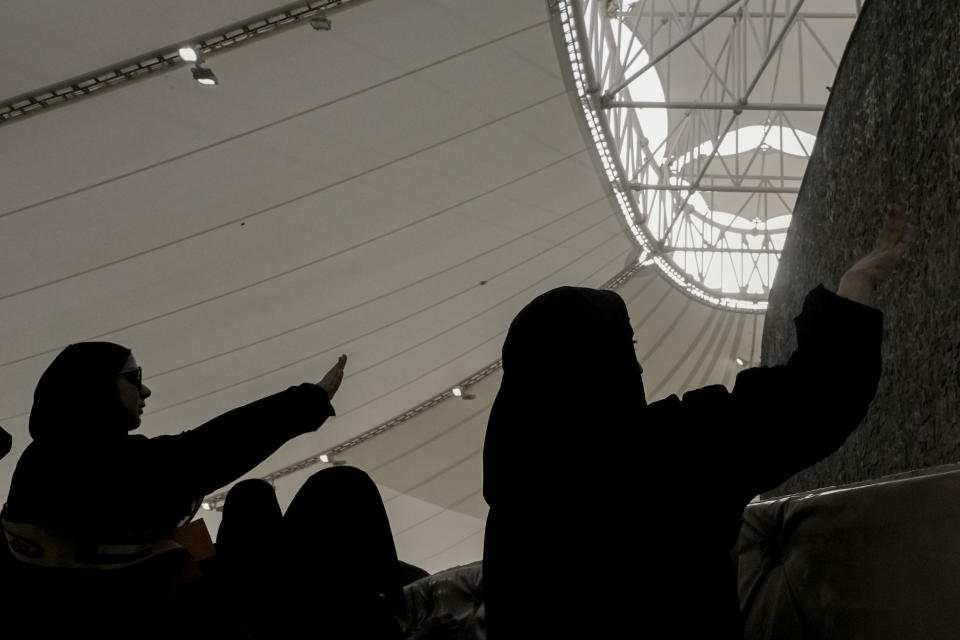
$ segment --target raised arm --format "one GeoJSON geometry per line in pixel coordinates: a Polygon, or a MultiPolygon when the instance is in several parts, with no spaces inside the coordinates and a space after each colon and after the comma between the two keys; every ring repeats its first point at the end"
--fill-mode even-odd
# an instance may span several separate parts
{"type": "Polygon", "coordinates": [[[754,475],[745,479],[748,491],[758,493],[772,489],[799,471],[819,461],[840,447],[863,419],[876,392],[881,372],[882,313],[868,306],[876,286],[891,273],[902,260],[916,234],[902,205],[888,205],[875,245],[869,253],[856,252],[855,263],[842,275],[836,296],[819,287],[808,295],[802,312],[796,320],[797,348],[785,366],[747,370],[741,373],[732,394],[735,405],[756,415],[747,425],[743,450],[751,459],[747,465],[754,475]]]}
{"type": "Polygon", "coordinates": [[[871,253],[865,254],[859,248],[855,252],[856,262],[842,275],[837,291],[837,295],[865,305],[870,305],[875,287],[891,273],[902,260],[915,237],[915,227],[908,221],[905,206],[897,204],[887,205],[882,228],[871,253]]]}
{"type": "Polygon", "coordinates": [[[810,292],[796,321],[797,348],[785,365],[753,368],[741,371],[730,394],[719,384],[685,394],[682,402],[664,403],[665,415],[677,415],[696,433],[704,451],[704,463],[718,476],[729,480],[745,500],[779,485],[795,473],[815,463],[839,448],[863,419],[877,389],[881,371],[882,313],[867,305],[877,284],[891,273],[904,256],[915,234],[902,205],[889,205],[876,244],[868,254],[859,256],[841,279],[837,295],[820,286],[810,292]]]}
{"type": "Polygon", "coordinates": [[[331,402],[341,383],[347,359],[344,354],[318,383],[304,383],[225,413],[194,429],[174,436],[161,436],[144,442],[149,449],[149,457],[167,468],[170,485],[177,493],[201,496],[228,484],[250,471],[292,438],[319,428],[327,418],[335,414],[331,402]]]}

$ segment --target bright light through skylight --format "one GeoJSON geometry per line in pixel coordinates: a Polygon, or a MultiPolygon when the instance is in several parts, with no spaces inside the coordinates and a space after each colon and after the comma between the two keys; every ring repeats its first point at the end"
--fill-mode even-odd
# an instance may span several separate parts
{"type": "Polygon", "coordinates": [[[714,70],[698,94],[684,95],[692,81],[683,67],[677,72],[678,56],[663,61],[684,39],[674,29],[689,29],[689,22],[671,18],[669,10],[645,9],[606,0],[583,0],[575,4],[561,0],[556,4],[561,16],[563,36],[584,118],[601,164],[627,224],[643,251],[641,260],[652,260],[668,277],[696,297],[726,307],[763,310],[790,222],[792,205],[816,136],[794,127],[783,110],[735,109],[718,103],[721,85],[737,100],[714,70]],[[646,68],[651,61],[643,42],[656,42],[657,66],[646,68]],[[672,76],[683,80],[671,82],[670,60],[674,61],[672,76]],[[582,10],[581,23],[571,13],[582,10]]]}
{"type": "MultiPolygon", "coordinates": [[[[751,152],[759,147],[764,146],[798,157],[808,157],[816,140],[815,136],[804,131],[775,125],[750,125],[727,133],[720,143],[717,154],[721,156],[731,156],[740,153],[751,152]]],[[[713,141],[709,140],[700,144],[695,156],[708,156],[713,153],[713,141]]],[[[690,160],[692,151],[675,160],[676,169],[682,168],[690,160]]]]}

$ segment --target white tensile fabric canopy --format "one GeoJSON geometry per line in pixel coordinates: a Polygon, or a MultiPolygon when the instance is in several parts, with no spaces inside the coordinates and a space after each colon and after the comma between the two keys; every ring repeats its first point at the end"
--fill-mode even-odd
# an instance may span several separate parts
{"type": "MultiPolygon", "coordinates": [[[[538,0],[353,0],[328,13],[332,30],[315,30],[305,23],[207,57],[220,84],[202,88],[184,64],[0,125],[0,422],[14,437],[14,450],[0,465],[0,495],[5,494],[19,453],[29,442],[27,418],[36,379],[63,346],[80,340],[107,339],[132,347],[151,389],[141,431],[149,436],[181,432],[229,409],[302,381],[317,381],[342,352],[349,355],[346,379],[334,402],[338,415],[318,431],[290,442],[250,475],[273,477],[284,506],[309,473],[324,467],[315,457],[391,421],[393,427],[334,456],[369,471],[382,489],[401,558],[433,571],[480,558],[485,509],[480,490],[483,431],[500,376],[495,367],[468,387],[468,400],[448,396],[451,388],[496,362],[508,324],[517,311],[537,294],[559,285],[601,286],[636,265],[637,249],[593,161],[562,75],[546,4],[538,0]],[[314,464],[297,471],[289,467],[313,456],[314,464]]],[[[290,3],[261,0],[185,1],[113,0],[79,4],[8,0],[0,24],[0,98],[18,96],[183,42],[290,3]]],[[[616,284],[634,320],[649,400],[710,383],[731,384],[742,363],[758,362],[763,316],[708,308],[672,286],[650,265],[616,284]]],[[[584,449],[602,456],[584,429],[584,449]]],[[[202,512],[215,531],[219,513],[202,512]]],[[[557,393],[567,393],[558,371],[557,393]]]]}

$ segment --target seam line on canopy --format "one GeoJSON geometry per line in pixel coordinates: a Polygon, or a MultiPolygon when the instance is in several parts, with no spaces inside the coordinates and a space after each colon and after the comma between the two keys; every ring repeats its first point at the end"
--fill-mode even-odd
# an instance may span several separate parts
{"type": "MultiPolygon", "coordinates": [[[[549,163],[465,200],[439,210],[373,237],[369,238],[306,263],[210,297],[190,303],[163,313],[81,339],[83,341],[98,339],[180,313],[261,285],[313,266],[388,237],[394,234],[408,229],[491,194],[503,188],[517,183],[538,173],[569,160],[575,156],[586,152],[582,149],[574,153],[549,163]]],[[[56,347],[0,363],[0,368],[54,353],[67,345],[59,345],[56,347]]]]}
{"type": "MultiPolygon", "coordinates": [[[[443,274],[432,274],[406,285],[312,321],[257,340],[253,342],[157,373],[151,377],[155,379],[162,376],[222,357],[317,324],[363,307],[429,280],[443,274]]],[[[512,243],[530,236],[554,224],[583,211],[605,199],[605,196],[575,209],[562,216],[499,245],[452,266],[446,272],[496,251],[512,243]]],[[[475,287],[474,285],[430,305],[352,339],[357,340],[368,336],[429,310],[462,294],[475,287]]],[[[497,277],[536,258],[589,231],[606,221],[606,217],[580,230],[575,234],[549,247],[506,270],[491,277],[497,277]]],[[[30,411],[26,411],[0,418],[2,422],[26,416],[30,411]]],[[[591,274],[585,281],[623,256],[623,251],[611,261],[606,263],[599,269],[591,274]]],[[[348,341],[330,348],[326,351],[338,348],[350,342],[348,341]]]]}
{"type": "Polygon", "coordinates": [[[565,92],[558,92],[536,102],[462,132],[383,163],[285,200],[173,240],[58,278],[0,295],[0,301],[50,286],[120,264],[127,261],[150,254],[231,226],[242,221],[247,221],[280,210],[286,206],[319,194],[381,170],[480,131],[488,127],[499,123],[565,95],[565,92]]]}
{"type": "Polygon", "coordinates": [[[49,198],[0,213],[0,219],[13,215],[126,178],[222,145],[241,138],[306,115],[414,75],[428,69],[547,24],[549,20],[544,20],[458,52],[403,73],[312,107],[230,136],[197,148],[106,179],[49,198]]]}
{"type": "Polygon", "coordinates": [[[361,302],[287,329],[218,353],[152,374],[151,380],[226,356],[289,334],[308,328],[389,297],[450,272],[535,234],[559,222],[564,221],[598,203],[606,199],[603,196],[548,222],[511,239],[474,255],[453,265],[446,266],[443,272],[428,275],[361,302]]]}
{"type": "MultiPolygon", "coordinates": [[[[347,345],[358,340],[410,319],[464,294],[479,285],[473,285],[425,308],[407,315],[383,326],[361,335],[270,370],[166,406],[158,408],[150,414],[156,414],[273,374],[296,365],[340,350],[347,345]]],[[[351,372],[343,381],[354,377],[372,368],[401,356],[458,328],[478,318],[526,292],[582,259],[604,244],[617,237],[623,237],[619,230],[614,234],[610,235],[586,252],[577,256],[558,269],[516,293],[511,295],[483,311],[467,318],[430,337],[381,360],[351,372]]],[[[445,362],[417,378],[406,382],[395,388],[344,412],[343,416],[384,397],[455,361],[500,335],[495,336],[445,362]]],[[[498,277],[520,266],[563,246],[559,244],[548,248],[505,270],[493,277],[498,277]]],[[[595,228],[609,221],[608,217],[590,226],[588,230],[595,228]]],[[[581,231],[563,242],[573,240],[585,231],[581,231]]]]}

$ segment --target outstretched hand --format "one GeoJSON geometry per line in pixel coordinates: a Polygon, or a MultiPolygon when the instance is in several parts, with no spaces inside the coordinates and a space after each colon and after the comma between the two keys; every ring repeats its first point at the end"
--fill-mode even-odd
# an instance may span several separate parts
{"type": "Polygon", "coordinates": [[[858,249],[855,253],[855,262],[842,276],[837,294],[867,305],[876,284],[886,278],[899,265],[915,238],[916,232],[914,225],[907,220],[906,207],[898,204],[889,204],[886,208],[882,227],[872,250],[868,254],[858,249]]]}
{"type": "Polygon", "coordinates": [[[332,400],[340,386],[343,379],[344,371],[347,360],[347,355],[340,355],[336,363],[324,376],[317,384],[326,392],[329,399],[332,400]]]}

